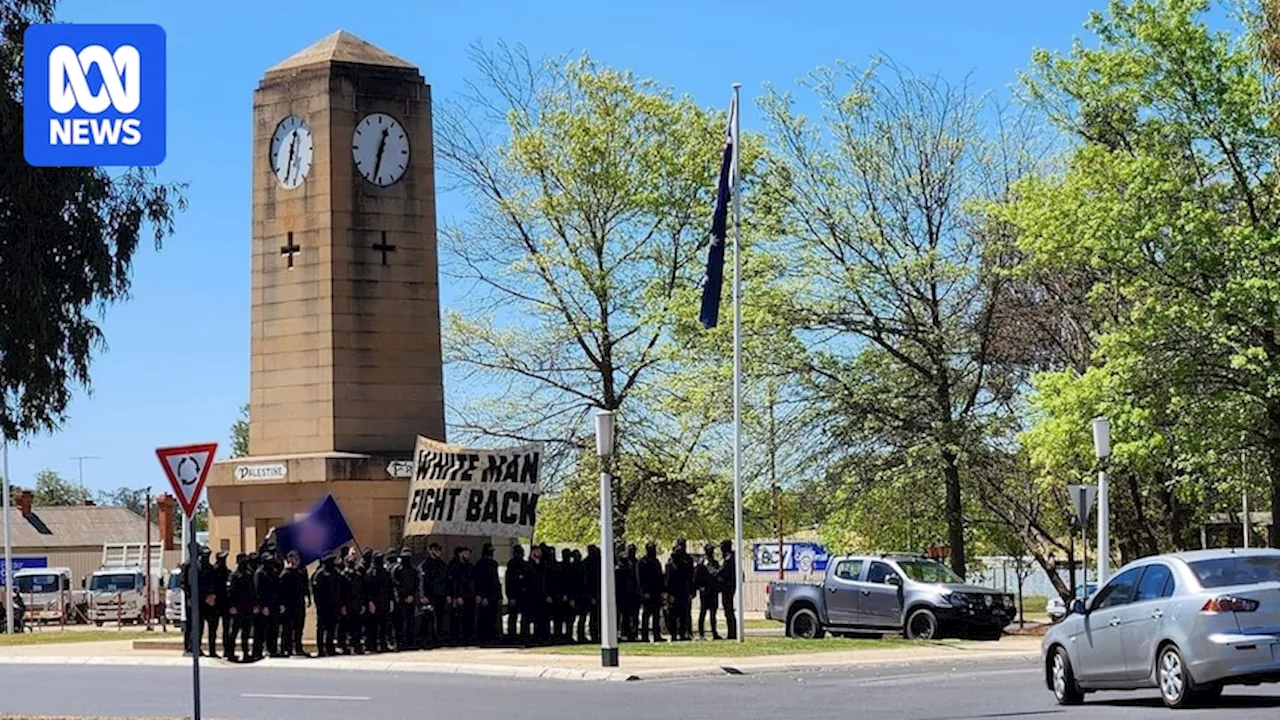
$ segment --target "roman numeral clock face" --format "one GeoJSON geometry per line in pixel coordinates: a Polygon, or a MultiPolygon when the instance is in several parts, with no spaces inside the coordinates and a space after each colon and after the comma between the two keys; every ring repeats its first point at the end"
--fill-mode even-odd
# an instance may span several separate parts
{"type": "Polygon", "coordinates": [[[373,113],[362,119],[353,133],[353,156],[357,169],[366,180],[380,187],[386,187],[395,183],[403,176],[409,162],[410,152],[408,138],[401,124],[389,115],[382,113],[373,113]]]}

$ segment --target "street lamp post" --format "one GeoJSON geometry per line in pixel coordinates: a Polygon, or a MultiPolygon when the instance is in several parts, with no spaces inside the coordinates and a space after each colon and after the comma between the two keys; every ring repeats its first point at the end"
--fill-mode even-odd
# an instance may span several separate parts
{"type": "MultiPolygon", "coordinates": [[[[1093,440],[1095,455],[1099,462],[1098,487],[1098,550],[1096,563],[1097,567],[1097,582],[1100,588],[1108,580],[1110,555],[1109,548],[1109,490],[1105,461],[1111,454],[1111,440],[1109,419],[1099,416],[1092,421],[1093,440]]],[[[1087,576],[1085,582],[1087,588],[1087,576]]]]}
{"type": "Polygon", "coordinates": [[[601,588],[601,658],[603,667],[617,667],[619,663],[614,564],[615,560],[613,528],[611,460],[614,453],[615,431],[615,416],[612,411],[600,410],[595,415],[595,425],[597,444],[597,453],[601,461],[600,488],[601,588]]]}

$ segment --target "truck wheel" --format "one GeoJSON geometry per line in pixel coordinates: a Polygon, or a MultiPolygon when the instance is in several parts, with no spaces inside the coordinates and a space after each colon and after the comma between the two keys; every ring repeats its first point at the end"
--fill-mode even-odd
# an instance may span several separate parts
{"type": "Polygon", "coordinates": [[[808,640],[820,639],[825,634],[817,615],[811,608],[803,607],[793,612],[788,623],[789,635],[793,637],[808,640]]]}
{"type": "Polygon", "coordinates": [[[927,608],[920,608],[911,612],[904,626],[904,636],[911,640],[933,640],[939,635],[939,622],[934,612],[927,608]]]}

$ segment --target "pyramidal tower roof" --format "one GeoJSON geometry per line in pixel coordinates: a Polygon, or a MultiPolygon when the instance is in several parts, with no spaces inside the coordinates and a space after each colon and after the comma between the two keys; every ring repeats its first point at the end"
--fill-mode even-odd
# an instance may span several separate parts
{"type": "Polygon", "coordinates": [[[286,70],[337,62],[398,68],[417,69],[411,63],[392,55],[344,30],[338,30],[299,52],[270,68],[268,72],[286,70]]]}

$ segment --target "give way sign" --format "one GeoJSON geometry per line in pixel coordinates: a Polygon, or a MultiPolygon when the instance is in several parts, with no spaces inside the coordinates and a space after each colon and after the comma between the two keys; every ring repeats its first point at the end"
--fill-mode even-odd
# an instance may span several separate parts
{"type": "Polygon", "coordinates": [[[217,449],[217,443],[200,444],[155,449],[157,456],[175,494],[188,518],[194,515],[200,495],[203,489],[217,449]]]}

